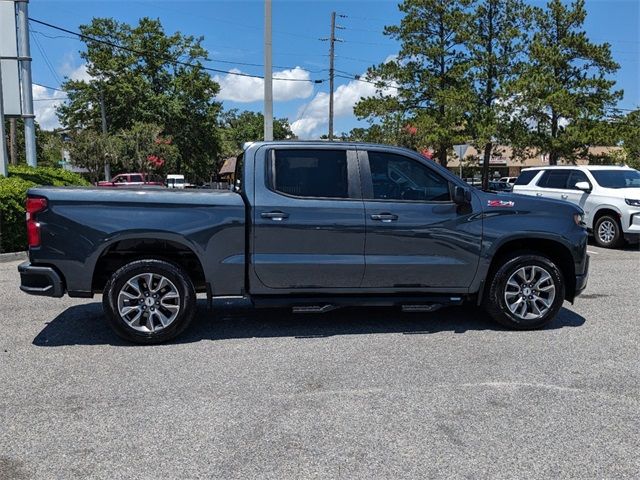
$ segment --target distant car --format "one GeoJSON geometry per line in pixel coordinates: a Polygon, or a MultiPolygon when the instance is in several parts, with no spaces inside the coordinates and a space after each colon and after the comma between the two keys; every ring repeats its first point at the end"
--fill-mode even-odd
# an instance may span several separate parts
{"type": "Polygon", "coordinates": [[[184,175],[180,174],[169,174],[166,178],[166,185],[168,188],[183,189],[185,188],[185,179],[184,175]]]}
{"type": "Polygon", "coordinates": [[[114,176],[111,181],[99,181],[96,185],[100,187],[121,187],[144,186],[164,186],[164,184],[160,178],[155,175],[139,173],[125,173],[114,176]]]}
{"type": "Polygon", "coordinates": [[[510,183],[499,181],[490,181],[488,186],[488,190],[490,191],[503,192],[511,192],[513,187],[510,183]]]}
{"type": "Polygon", "coordinates": [[[503,183],[507,183],[511,185],[513,185],[516,181],[517,177],[503,177],[498,180],[498,181],[503,183]]]}
{"type": "Polygon", "coordinates": [[[584,221],[589,231],[594,235],[595,241],[600,247],[613,248],[621,246],[625,239],[631,243],[637,243],[640,239],[640,171],[628,167],[610,166],[555,166],[549,167],[524,169],[512,189],[515,193],[568,201],[581,207],[585,212],[584,221]]]}

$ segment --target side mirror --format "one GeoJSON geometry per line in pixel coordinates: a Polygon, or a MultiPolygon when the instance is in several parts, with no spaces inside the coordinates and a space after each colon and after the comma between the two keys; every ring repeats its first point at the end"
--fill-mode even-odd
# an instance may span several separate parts
{"type": "Polygon", "coordinates": [[[454,186],[453,197],[453,201],[457,204],[467,204],[471,202],[471,191],[467,188],[459,186],[454,186]]]}
{"type": "Polygon", "coordinates": [[[588,183],[590,182],[582,181],[581,182],[577,182],[575,185],[575,188],[584,192],[589,193],[592,189],[590,184],[588,183]]]}

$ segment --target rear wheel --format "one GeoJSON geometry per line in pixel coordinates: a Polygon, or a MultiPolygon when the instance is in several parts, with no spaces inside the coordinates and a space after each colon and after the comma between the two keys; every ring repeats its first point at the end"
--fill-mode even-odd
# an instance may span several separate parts
{"type": "Polygon", "coordinates": [[[103,293],[103,305],[109,324],[120,337],[136,343],[153,344],[165,342],[180,334],[190,323],[194,316],[196,304],[196,294],[190,278],[180,267],[162,260],[150,259],[131,262],[117,270],[108,281],[103,293]]]}
{"type": "Polygon", "coordinates": [[[611,215],[602,215],[596,222],[594,230],[594,238],[598,246],[605,248],[616,248],[622,245],[623,241],[623,237],[619,221],[618,219],[611,215]]]}
{"type": "Polygon", "coordinates": [[[548,323],[555,317],[562,306],[565,295],[565,288],[564,279],[560,270],[550,258],[535,253],[519,252],[506,257],[491,279],[488,295],[485,296],[484,305],[489,314],[499,323],[510,328],[522,330],[541,328],[548,323]]]}

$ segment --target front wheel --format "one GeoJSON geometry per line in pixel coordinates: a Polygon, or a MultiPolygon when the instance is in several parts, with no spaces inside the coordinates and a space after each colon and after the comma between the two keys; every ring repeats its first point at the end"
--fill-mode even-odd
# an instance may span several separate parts
{"type": "Polygon", "coordinates": [[[499,323],[507,327],[520,330],[524,330],[541,328],[548,323],[555,317],[562,306],[565,295],[565,287],[563,275],[559,269],[550,258],[534,253],[521,252],[511,255],[505,259],[492,278],[488,293],[485,297],[484,306],[488,313],[499,323]]]}
{"type": "Polygon", "coordinates": [[[103,307],[109,324],[120,337],[132,342],[146,344],[155,344],[164,342],[173,338],[185,330],[193,318],[196,305],[196,295],[192,282],[184,270],[173,264],[162,260],[147,259],[134,261],[123,266],[115,272],[105,286],[103,294],[103,307]]]}
{"type": "Polygon", "coordinates": [[[623,239],[621,228],[618,220],[610,215],[602,215],[596,222],[594,230],[594,238],[597,245],[604,248],[616,248],[622,245],[623,239]]]}

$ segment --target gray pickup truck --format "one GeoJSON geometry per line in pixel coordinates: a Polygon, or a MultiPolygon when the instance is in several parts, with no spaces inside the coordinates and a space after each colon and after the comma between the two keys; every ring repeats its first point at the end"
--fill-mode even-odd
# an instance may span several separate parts
{"type": "Polygon", "coordinates": [[[195,316],[197,293],[205,293],[214,309],[221,303],[258,307],[286,307],[298,312],[323,312],[343,306],[397,306],[406,311],[427,312],[443,306],[472,302],[485,308],[500,324],[517,329],[539,328],[555,318],[565,299],[571,302],[586,286],[588,272],[587,235],[579,208],[569,203],[517,195],[490,193],[474,189],[443,168],[413,151],[389,146],[354,143],[301,142],[267,142],[250,144],[236,161],[236,182],[232,191],[80,188],[32,188],[27,197],[27,228],[29,240],[29,261],[19,266],[22,291],[35,295],[89,297],[102,292],[105,315],[117,334],[133,342],[160,343],[181,334],[195,316]]]}

